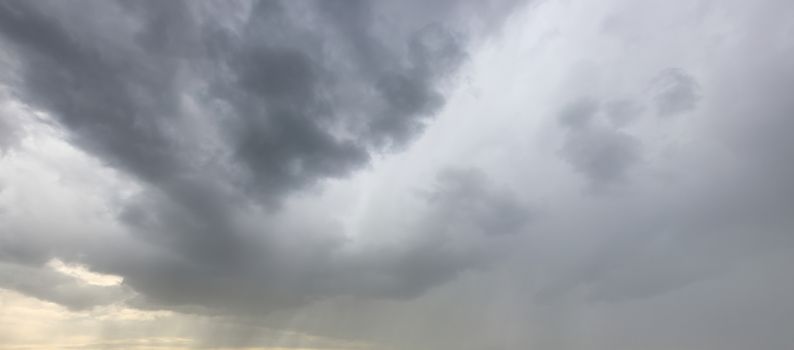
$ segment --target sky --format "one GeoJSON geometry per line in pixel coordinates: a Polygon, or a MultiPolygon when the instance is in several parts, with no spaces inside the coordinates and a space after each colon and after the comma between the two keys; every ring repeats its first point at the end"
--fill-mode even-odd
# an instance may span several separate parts
{"type": "Polygon", "coordinates": [[[789,349],[794,342],[794,137],[794,2],[783,0],[616,0],[196,1],[0,0],[0,349],[483,350],[531,349],[546,350],[700,350],[789,349]]]}

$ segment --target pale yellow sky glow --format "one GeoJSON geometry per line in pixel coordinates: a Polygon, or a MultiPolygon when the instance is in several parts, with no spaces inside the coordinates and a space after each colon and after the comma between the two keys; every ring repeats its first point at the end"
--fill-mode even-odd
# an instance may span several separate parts
{"type": "Polygon", "coordinates": [[[189,339],[170,336],[171,330],[158,327],[160,333],[142,338],[131,339],[113,335],[107,322],[151,329],[150,324],[166,321],[177,321],[171,312],[147,312],[125,308],[109,307],[86,312],[74,312],[53,303],[46,302],[11,291],[0,289],[0,349],[86,349],[107,347],[111,344],[117,344],[120,348],[139,349],[186,349],[189,344],[189,339]]]}
{"type": "MultiPolygon", "coordinates": [[[[92,310],[78,312],[69,310],[56,304],[42,301],[10,290],[0,289],[0,349],[5,350],[101,349],[160,350],[181,350],[201,348],[251,350],[274,350],[365,349],[361,344],[341,344],[331,347],[302,347],[232,346],[228,347],[202,343],[198,334],[215,327],[224,327],[223,322],[205,317],[191,316],[165,311],[145,311],[119,306],[98,307],[92,310]]],[[[287,335],[292,338],[304,337],[304,342],[321,341],[329,341],[292,332],[287,335]]],[[[262,339],[266,342],[277,342],[272,339],[262,339]]]]}
{"type": "Polygon", "coordinates": [[[103,286],[115,286],[119,285],[123,282],[123,278],[119,276],[95,273],[89,270],[83,266],[75,264],[65,264],[62,260],[54,259],[47,264],[56,271],[75,278],[90,285],[103,286]]]}

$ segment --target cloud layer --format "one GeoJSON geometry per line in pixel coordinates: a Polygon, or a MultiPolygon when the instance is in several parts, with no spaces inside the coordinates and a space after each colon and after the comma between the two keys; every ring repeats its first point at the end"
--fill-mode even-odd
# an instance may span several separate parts
{"type": "MultiPolygon", "coordinates": [[[[114,209],[139,249],[115,238],[66,251],[49,246],[20,261],[40,263],[54,257],[80,261],[100,271],[119,275],[149,303],[252,311],[300,305],[310,297],[341,293],[385,295],[416,294],[468,266],[466,251],[435,256],[436,238],[397,248],[382,262],[379,257],[347,257],[340,232],[291,232],[298,228],[279,227],[274,216],[287,195],[329,179],[343,177],[366,165],[373,154],[402,149],[444,103],[443,88],[466,58],[467,40],[481,35],[463,15],[470,5],[451,3],[436,8],[428,19],[414,4],[390,5],[384,3],[325,1],[296,3],[271,1],[220,3],[159,2],[82,4],[65,5],[54,2],[7,1],[0,8],[4,49],[9,53],[7,88],[24,103],[49,115],[66,131],[69,142],[137,183],[141,189],[114,209]],[[408,262],[413,255],[426,256],[415,266],[408,262]]],[[[23,257],[25,238],[18,236],[4,248],[5,257],[23,257]]],[[[498,225],[497,211],[481,213],[470,225],[498,225]]],[[[493,19],[483,18],[481,26],[504,15],[503,9],[483,3],[483,9],[494,11],[493,19]]],[[[13,130],[3,124],[3,134],[12,135],[13,130]]],[[[448,225],[443,222],[412,225],[448,225]]]]}
{"type": "MultiPolygon", "coordinates": [[[[666,1],[427,2],[403,1],[61,2],[0,1],[0,80],[0,289],[19,309],[0,305],[0,314],[24,314],[31,297],[59,304],[40,307],[49,317],[107,319],[65,327],[89,332],[106,326],[81,344],[162,344],[178,348],[207,347],[430,349],[787,349],[794,339],[786,326],[794,312],[792,274],[794,186],[793,104],[788,95],[794,86],[793,5],[787,1],[699,1],[677,5],[666,1]]],[[[0,331],[0,344],[24,345],[22,338],[0,331]]],[[[35,325],[19,323],[28,335],[35,325]]]]}

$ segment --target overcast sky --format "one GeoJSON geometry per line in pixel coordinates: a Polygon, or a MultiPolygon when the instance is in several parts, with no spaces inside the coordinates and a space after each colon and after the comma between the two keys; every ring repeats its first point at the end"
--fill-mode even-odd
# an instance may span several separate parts
{"type": "Polygon", "coordinates": [[[0,0],[0,349],[131,349],[614,350],[785,350],[794,342],[794,1],[701,0],[281,1],[110,1],[0,0]]]}

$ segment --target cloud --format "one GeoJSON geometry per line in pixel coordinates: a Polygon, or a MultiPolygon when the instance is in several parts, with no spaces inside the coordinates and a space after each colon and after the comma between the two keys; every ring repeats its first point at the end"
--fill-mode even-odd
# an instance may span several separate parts
{"type": "Polygon", "coordinates": [[[12,99],[5,95],[5,93],[0,93],[0,100],[0,115],[4,116],[0,120],[0,157],[5,155],[19,144],[24,135],[24,131],[20,122],[15,118],[18,114],[19,105],[12,102],[12,99]]]}
{"type": "Polygon", "coordinates": [[[656,77],[653,86],[653,90],[655,90],[654,100],[658,115],[663,116],[667,116],[679,114],[690,111],[695,109],[700,98],[698,85],[694,77],[679,69],[674,69],[670,68],[663,71],[656,77]]]}
{"type": "Polygon", "coordinates": [[[423,121],[443,104],[442,83],[462,63],[466,55],[465,43],[456,30],[455,18],[434,18],[405,29],[397,22],[380,23],[374,19],[381,15],[379,5],[362,2],[309,2],[302,4],[254,1],[241,21],[234,18],[244,10],[178,2],[151,5],[106,3],[81,12],[80,5],[67,7],[49,3],[8,2],[3,5],[3,32],[7,47],[14,53],[19,83],[11,87],[33,106],[47,110],[71,132],[76,144],[114,166],[168,191],[175,182],[201,168],[219,169],[221,175],[261,196],[258,201],[277,203],[282,195],[325,178],[344,176],[368,162],[370,152],[403,145],[422,128],[423,121]],[[110,29],[97,17],[124,18],[110,29]],[[199,132],[202,127],[219,129],[209,135],[199,132]]]}
{"type": "Polygon", "coordinates": [[[633,100],[624,98],[610,101],[604,106],[606,115],[607,117],[614,127],[618,128],[627,126],[637,119],[644,112],[644,106],[633,100]]]}
{"type": "Polygon", "coordinates": [[[17,291],[40,299],[57,303],[73,310],[79,310],[88,309],[96,306],[122,302],[131,296],[130,291],[117,285],[111,286],[93,284],[66,274],[53,268],[46,268],[7,263],[1,263],[0,268],[0,287],[17,291]]]}
{"type": "MultiPolygon", "coordinates": [[[[510,236],[520,233],[526,226],[529,209],[513,197],[493,187],[480,172],[473,170],[448,170],[439,175],[434,188],[422,194],[417,204],[425,207],[422,213],[401,222],[381,223],[381,231],[399,230],[400,242],[376,241],[361,246],[355,242],[346,241],[331,232],[305,232],[294,226],[272,226],[263,232],[241,225],[234,226],[234,232],[245,245],[229,246],[229,242],[207,242],[205,246],[183,246],[188,239],[176,240],[181,246],[172,249],[178,256],[147,253],[146,257],[123,254],[114,258],[119,274],[125,277],[125,282],[147,297],[142,303],[208,306],[243,314],[299,306],[313,299],[343,295],[366,297],[410,298],[420,295],[428,289],[454,278],[462,272],[487,266],[495,258],[494,249],[510,241],[510,236]],[[195,290],[188,295],[182,293],[188,287],[195,290]],[[215,252],[221,246],[225,251],[215,252]]],[[[162,232],[187,235],[204,234],[201,227],[177,232],[189,226],[182,222],[172,223],[166,221],[163,226],[144,226],[141,231],[162,236],[162,232]]],[[[182,217],[172,214],[173,208],[161,207],[154,211],[164,216],[156,221],[182,217]]],[[[239,217],[237,221],[246,222],[251,218],[239,217]]],[[[168,246],[169,242],[158,242],[158,246],[168,246]]]]}
{"type": "Polygon", "coordinates": [[[620,181],[625,180],[628,172],[641,158],[641,143],[633,136],[615,128],[629,121],[632,106],[618,102],[611,102],[608,106],[608,120],[615,126],[611,126],[601,119],[601,106],[599,102],[589,99],[582,99],[566,106],[560,113],[558,118],[560,123],[568,129],[564,144],[560,150],[561,155],[574,169],[588,177],[591,188],[595,190],[612,185],[620,181]]]}
{"type": "Polygon", "coordinates": [[[4,153],[8,151],[18,140],[19,136],[19,132],[16,127],[16,126],[4,120],[0,122],[0,140],[2,140],[0,144],[0,152],[4,153]]]}
{"type": "Polygon", "coordinates": [[[438,175],[438,188],[434,191],[427,194],[428,201],[439,208],[440,222],[459,222],[478,228],[486,235],[509,235],[519,233],[523,226],[530,221],[530,211],[521,202],[508,192],[500,191],[496,189],[489,183],[486,175],[475,169],[448,169],[438,175]]]}
{"type": "Polygon", "coordinates": [[[429,288],[450,280],[469,270],[485,268],[498,258],[497,251],[515,240],[513,236],[525,232],[531,216],[530,209],[511,195],[490,182],[484,173],[476,169],[449,168],[439,173],[432,188],[421,193],[426,208],[420,216],[402,225],[406,231],[400,235],[402,241],[389,244],[379,243],[361,248],[363,253],[352,260],[353,264],[343,264],[337,275],[348,278],[341,281],[351,294],[362,294],[366,296],[389,295],[401,298],[416,297],[429,288]],[[357,290],[369,292],[356,293],[357,290]]]}
{"type": "MultiPolygon", "coordinates": [[[[83,334],[71,344],[140,345],[144,339],[179,339],[173,347],[360,345],[376,349],[683,349],[784,349],[794,341],[786,325],[794,309],[790,268],[794,249],[791,126],[794,48],[790,44],[793,3],[775,0],[691,2],[609,0],[542,2],[516,10],[484,2],[246,2],[103,3],[76,9],[57,2],[4,2],[0,16],[3,80],[15,104],[9,124],[22,133],[0,162],[0,286],[73,307],[61,331],[29,332],[25,339],[4,328],[0,337],[21,345],[40,334],[83,334]],[[86,283],[106,274],[123,279],[119,286],[86,283]],[[133,312],[146,322],[118,321],[133,312]],[[54,257],[67,268],[46,264],[54,257]]],[[[14,314],[14,302],[0,305],[0,315],[14,314]]],[[[20,316],[12,325],[33,323],[20,316]]]]}
{"type": "MultiPolygon", "coordinates": [[[[444,87],[468,56],[469,40],[485,33],[469,30],[466,14],[472,6],[450,2],[433,9],[437,15],[426,18],[416,6],[394,6],[384,3],[323,1],[298,3],[273,1],[238,2],[224,6],[210,2],[64,4],[11,1],[0,4],[0,38],[11,59],[4,63],[14,77],[3,82],[25,103],[50,115],[67,133],[69,142],[133,179],[142,189],[121,204],[118,217],[132,232],[131,239],[142,243],[127,247],[116,239],[81,247],[80,261],[103,272],[118,274],[149,303],[160,305],[189,305],[246,310],[264,295],[261,309],[299,305],[311,295],[326,294],[322,281],[315,287],[313,279],[326,273],[343,241],[339,232],[309,233],[297,247],[285,236],[298,234],[276,223],[278,210],[287,196],[329,179],[346,177],[367,164],[373,154],[402,148],[421,131],[429,118],[444,104],[444,87]],[[402,16],[388,21],[379,20],[391,12],[402,16]],[[293,292],[307,283],[306,292],[293,292]]],[[[458,268],[450,265],[451,271],[428,277],[411,288],[417,294],[458,268]]],[[[53,256],[76,260],[58,248],[36,248],[39,260],[53,256]]],[[[492,18],[480,18],[480,24],[498,22],[510,6],[488,7],[492,18]]],[[[381,293],[401,286],[416,276],[404,275],[381,293]]],[[[15,259],[22,253],[13,247],[5,258],[15,259]]],[[[391,274],[387,265],[373,274],[391,274]]]]}

